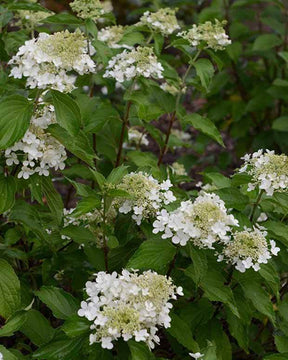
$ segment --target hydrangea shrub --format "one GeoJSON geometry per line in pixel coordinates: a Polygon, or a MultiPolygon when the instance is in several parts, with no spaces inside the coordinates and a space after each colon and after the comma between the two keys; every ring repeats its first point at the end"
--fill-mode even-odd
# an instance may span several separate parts
{"type": "Polygon", "coordinates": [[[117,4],[98,0],[75,0],[55,13],[49,5],[34,1],[7,1],[0,5],[0,86],[0,359],[77,360],[166,360],[201,359],[205,360],[288,359],[287,274],[288,216],[288,163],[283,140],[277,131],[288,132],[286,94],[279,95],[279,88],[287,87],[287,48],[288,28],[280,22],[288,14],[288,5],[280,2],[243,1],[212,2],[211,6],[195,1],[172,2],[158,1],[143,3],[123,21],[117,4]],[[255,83],[251,92],[246,82],[252,67],[261,93],[262,81],[266,94],[257,94],[255,83]],[[271,27],[257,30],[251,24],[251,11],[257,13],[259,21],[271,27]],[[271,105],[262,115],[262,97],[271,105]],[[247,33],[244,26],[255,38],[251,49],[247,33]],[[280,67],[274,70],[275,50],[280,67]],[[263,126],[262,139],[254,132],[263,126]],[[275,132],[270,142],[266,133],[275,132]],[[248,120],[239,125],[245,114],[248,120]],[[229,74],[235,82],[226,79],[229,74]]]}

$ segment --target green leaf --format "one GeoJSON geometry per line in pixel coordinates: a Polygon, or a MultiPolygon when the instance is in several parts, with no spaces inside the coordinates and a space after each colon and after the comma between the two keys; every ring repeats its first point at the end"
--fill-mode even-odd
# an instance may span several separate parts
{"type": "Polygon", "coordinates": [[[79,201],[76,208],[73,212],[73,216],[77,217],[76,218],[81,215],[94,210],[98,208],[99,209],[101,205],[101,201],[100,197],[95,194],[91,196],[89,196],[84,198],[79,201]]]}
{"type": "Polygon", "coordinates": [[[6,98],[0,102],[0,149],[5,149],[12,145],[16,142],[20,140],[24,135],[29,126],[32,115],[33,109],[33,104],[24,97],[19,95],[14,95],[6,98]]]}
{"type": "Polygon", "coordinates": [[[70,135],[77,135],[81,125],[81,115],[80,110],[76,102],[68,95],[55,90],[51,90],[52,97],[55,110],[56,118],[59,125],[68,131],[70,135]]]}
{"type": "Polygon", "coordinates": [[[183,121],[184,121],[185,125],[190,125],[194,127],[195,129],[200,131],[206,135],[210,137],[216,141],[221,145],[224,146],[224,144],[221,136],[219,132],[213,122],[207,118],[203,117],[200,115],[196,113],[192,114],[190,114],[184,117],[183,121]]]}
{"type": "Polygon", "coordinates": [[[14,177],[12,176],[5,177],[4,175],[0,175],[0,214],[1,214],[10,209],[14,205],[15,199],[16,187],[16,183],[14,177]]]}
{"type": "Polygon", "coordinates": [[[93,159],[95,158],[95,154],[87,137],[81,129],[77,134],[73,136],[68,133],[65,129],[61,127],[57,124],[53,124],[48,127],[48,131],[60,142],[65,146],[65,148],[77,157],[85,162],[90,166],[94,167],[94,163],[93,159]]]}
{"type": "Polygon", "coordinates": [[[37,11],[41,11],[49,13],[49,12],[50,11],[36,3],[22,2],[24,3],[18,2],[20,3],[14,3],[8,4],[7,8],[10,10],[22,10],[37,11]]]}
{"type": "Polygon", "coordinates": [[[54,214],[58,224],[61,224],[62,219],[63,215],[63,207],[64,207],[62,199],[60,195],[55,189],[53,185],[52,181],[50,177],[42,177],[41,182],[43,194],[47,200],[47,204],[52,213],[54,214]]]}
{"type": "Polygon", "coordinates": [[[118,184],[127,173],[128,173],[127,166],[123,166],[118,167],[115,169],[113,169],[107,178],[107,182],[113,184],[118,184]]]}
{"type": "Polygon", "coordinates": [[[272,129],[278,131],[288,132],[288,116],[282,116],[274,120],[272,125],[272,129]]]}
{"type": "Polygon", "coordinates": [[[96,243],[96,239],[94,234],[88,229],[80,226],[69,225],[61,230],[61,235],[64,235],[69,237],[75,242],[80,245],[84,244],[87,245],[90,243],[96,243]]]}
{"type": "Polygon", "coordinates": [[[275,354],[269,355],[264,357],[263,360],[287,360],[288,356],[288,352],[281,354],[275,354]]]}
{"type": "Polygon", "coordinates": [[[183,320],[178,316],[174,314],[171,314],[171,327],[167,329],[167,332],[175,338],[176,338],[179,343],[188,349],[193,352],[197,352],[199,351],[199,347],[198,345],[193,338],[193,335],[190,328],[184,320],[183,320]]]}
{"type": "Polygon", "coordinates": [[[207,59],[198,59],[194,64],[195,70],[196,68],[196,73],[199,77],[202,85],[205,89],[208,92],[211,81],[214,74],[214,68],[212,63],[207,59]]]}
{"type": "Polygon", "coordinates": [[[20,283],[18,278],[10,264],[4,259],[0,259],[0,315],[5,319],[9,318],[12,315],[19,309],[21,303],[20,292],[20,283]]]}
{"type": "Polygon", "coordinates": [[[288,351],[288,337],[286,336],[277,336],[275,335],[274,337],[275,343],[277,350],[281,353],[287,353],[288,351]]]}
{"type": "Polygon", "coordinates": [[[52,339],[55,334],[55,330],[52,327],[47,319],[37,310],[32,309],[27,312],[26,321],[20,330],[23,334],[29,338],[34,345],[40,346],[47,343],[52,339]]]}
{"type": "Polygon", "coordinates": [[[277,35],[273,34],[262,34],[264,35],[259,35],[256,39],[253,45],[253,51],[267,51],[281,44],[283,42],[282,41],[277,35]]]}
{"type": "Polygon", "coordinates": [[[66,13],[58,13],[60,14],[53,15],[46,18],[41,21],[43,23],[61,24],[68,25],[79,25],[83,24],[83,21],[70,14],[66,13]]]}
{"type": "Polygon", "coordinates": [[[88,333],[89,335],[91,323],[86,318],[82,318],[76,315],[74,315],[72,316],[66,320],[62,327],[62,329],[66,334],[69,337],[77,337],[88,333]]]}
{"type": "Polygon", "coordinates": [[[169,241],[163,240],[148,240],[143,242],[137,250],[130,259],[127,265],[128,268],[137,269],[151,269],[159,272],[163,272],[167,267],[172,260],[176,253],[176,247],[172,245],[169,241]]]}
{"type": "Polygon", "coordinates": [[[204,178],[208,178],[212,183],[212,184],[216,185],[218,189],[230,187],[231,185],[231,180],[223,175],[224,174],[213,172],[207,172],[203,174],[204,178]]]}
{"type": "Polygon", "coordinates": [[[83,342],[83,338],[82,337],[74,339],[64,338],[53,340],[49,343],[41,347],[33,353],[32,357],[41,360],[66,360],[79,359],[79,352],[82,346],[83,342]]]}
{"type": "Polygon", "coordinates": [[[0,328],[0,337],[6,337],[14,335],[15,332],[18,331],[25,322],[27,318],[27,314],[26,311],[19,311],[11,318],[9,320],[4,326],[0,328]]]}
{"type": "Polygon", "coordinates": [[[236,339],[240,347],[245,350],[246,353],[248,353],[249,339],[248,332],[248,328],[247,324],[243,324],[239,318],[235,316],[232,312],[228,310],[227,313],[227,320],[229,327],[230,332],[232,336],[236,339]]]}
{"type": "Polygon", "coordinates": [[[153,355],[146,344],[142,342],[140,343],[131,340],[127,342],[131,353],[131,360],[150,360],[154,359],[154,356],[153,355]]]}
{"type": "Polygon", "coordinates": [[[195,281],[197,285],[200,281],[205,275],[208,269],[208,264],[205,250],[194,247],[189,243],[189,246],[190,256],[192,260],[195,274],[195,281]]]}
{"type": "Polygon", "coordinates": [[[222,189],[216,190],[215,192],[225,203],[227,208],[234,208],[237,210],[242,211],[246,206],[249,202],[249,200],[248,196],[241,193],[239,189],[233,188],[224,188],[222,189]]]}
{"type": "Polygon", "coordinates": [[[269,220],[265,222],[265,227],[269,232],[270,233],[285,246],[288,247],[288,225],[286,225],[278,221],[269,220]]]}
{"type": "Polygon", "coordinates": [[[244,293],[245,297],[251,301],[256,310],[268,317],[274,324],[275,320],[275,315],[272,303],[268,293],[265,291],[256,275],[251,276],[251,272],[247,272],[243,274],[235,274],[235,276],[239,282],[241,286],[244,293]]]}
{"type": "Polygon", "coordinates": [[[56,318],[62,319],[66,319],[70,316],[76,313],[79,307],[77,302],[75,298],[70,294],[59,288],[51,286],[42,286],[40,290],[35,292],[36,296],[52,310],[53,314],[56,318]]]}
{"type": "Polygon", "coordinates": [[[5,359],[6,360],[20,360],[17,357],[4,347],[5,346],[0,345],[0,352],[3,356],[3,360],[5,359]]]}

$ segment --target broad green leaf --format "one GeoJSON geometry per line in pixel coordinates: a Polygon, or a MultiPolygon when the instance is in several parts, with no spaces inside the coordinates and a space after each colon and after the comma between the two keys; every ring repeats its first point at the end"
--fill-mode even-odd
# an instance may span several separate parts
{"type": "Polygon", "coordinates": [[[63,207],[64,207],[62,199],[60,195],[55,189],[53,185],[52,181],[50,177],[42,177],[41,182],[43,194],[46,198],[48,207],[55,217],[59,225],[61,223],[63,215],[63,207]]]}
{"type": "Polygon", "coordinates": [[[66,320],[62,327],[62,329],[68,337],[77,337],[88,333],[89,335],[91,323],[86,318],[80,317],[76,315],[73,315],[66,320]]]}
{"type": "Polygon", "coordinates": [[[288,337],[286,336],[279,336],[275,335],[274,337],[275,343],[277,350],[281,353],[287,353],[288,351],[288,337]]]}
{"type": "Polygon", "coordinates": [[[70,294],[59,288],[51,286],[42,286],[40,290],[35,292],[36,296],[52,310],[53,314],[56,318],[62,319],[66,319],[70,316],[76,313],[79,307],[77,302],[75,298],[70,294]]]}
{"type": "Polygon", "coordinates": [[[265,222],[265,227],[269,232],[274,237],[282,243],[283,243],[283,245],[287,247],[288,245],[288,225],[285,224],[278,221],[269,220],[265,222]]]}
{"type": "Polygon", "coordinates": [[[18,331],[25,322],[27,318],[27,312],[25,311],[19,311],[11,318],[9,320],[4,326],[0,328],[0,337],[6,337],[11,336],[17,331],[18,331]]]}
{"type": "Polygon", "coordinates": [[[190,328],[184,320],[183,320],[178,316],[174,314],[171,314],[171,327],[167,328],[167,332],[175,338],[176,338],[179,343],[188,349],[193,352],[197,352],[199,351],[199,347],[195,340],[193,339],[193,335],[190,328]]]}
{"type": "Polygon", "coordinates": [[[124,165],[117,167],[118,168],[112,170],[112,171],[107,178],[107,182],[113,184],[118,184],[127,173],[128,173],[127,166],[123,166],[124,165]]]}
{"type": "Polygon", "coordinates": [[[19,2],[17,3],[12,3],[7,5],[7,8],[10,10],[23,10],[36,11],[40,11],[47,12],[49,15],[49,10],[48,10],[45,8],[36,3],[23,2],[19,2]]]}
{"type": "Polygon", "coordinates": [[[283,42],[282,41],[277,35],[273,34],[262,34],[257,37],[253,45],[253,50],[256,51],[267,51],[281,44],[283,42]]]}
{"type": "Polygon", "coordinates": [[[151,269],[160,272],[162,272],[166,270],[176,253],[176,247],[171,244],[171,242],[164,240],[148,240],[144,241],[130,259],[127,265],[128,268],[137,269],[151,269]]]}
{"type": "Polygon", "coordinates": [[[288,116],[282,116],[274,120],[272,125],[272,129],[278,131],[288,132],[288,116]]]}
{"type": "Polygon", "coordinates": [[[195,275],[195,280],[196,284],[198,284],[200,280],[204,277],[208,269],[208,264],[206,255],[205,250],[194,247],[190,244],[189,245],[190,257],[191,257],[193,264],[195,275]]]}
{"type": "Polygon", "coordinates": [[[94,234],[88,229],[84,227],[71,225],[68,225],[61,230],[61,235],[63,235],[67,236],[73,240],[75,242],[80,245],[84,244],[87,245],[90,243],[96,243],[96,238],[94,234]]]}
{"type": "Polygon", "coordinates": [[[84,132],[80,130],[75,136],[70,135],[65,129],[61,127],[57,124],[53,124],[48,127],[50,133],[60,142],[65,146],[65,148],[77,157],[85,162],[92,167],[94,167],[94,162],[93,160],[96,156],[92,147],[87,137],[84,132]]]}
{"type": "Polygon", "coordinates": [[[235,316],[232,312],[228,310],[227,313],[227,321],[229,326],[229,330],[231,334],[237,341],[240,347],[245,350],[246,354],[250,350],[248,349],[249,343],[249,339],[248,328],[247,324],[243,324],[239,318],[235,316]]]}
{"type": "Polygon", "coordinates": [[[62,338],[53,340],[47,344],[46,344],[35,351],[32,356],[33,359],[44,360],[70,360],[79,359],[79,352],[83,344],[83,338],[80,337],[75,339],[66,338],[62,338]]]}
{"type": "Polygon", "coordinates": [[[274,354],[268,355],[263,358],[263,360],[287,360],[288,358],[288,352],[281,354],[274,354]]]}
{"type": "Polygon", "coordinates": [[[37,310],[32,309],[27,312],[26,322],[22,326],[20,330],[23,334],[29,338],[34,345],[40,346],[49,342],[53,337],[56,331],[52,327],[47,319],[37,310]]]}
{"type": "Polygon", "coordinates": [[[0,345],[0,352],[3,356],[3,360],[19,360],[13,353],[8,350],[2,345],[0,345]]]}
{"type": "Polygon", "coordinates": [[[85,214],[98,208],[99,209],[101,205],[101,199],[99,196],[99,195],[94,194],[87,197],[81,199],[78,203],[75,210],[73,212],[73,216],[77,217],[78,216],[85,214]]]}
{"type": "Polygon", "coordinates": [[[231,180],[223,175],[224,174],[213,172],[206,172],[203,174],[204,178],[208,178],[211,182],[212,180],[212,184],[216,185],[218,189],[230,187],[231,185],[231,180]]]}
{"type": "Polygon", "coordinates": [[[152,353],[149,349],[147,345],[145,343],[141,342],[140,343],[130,340],[128,343],[129,348],[131,353],[131,360],[150,360],[154,359],[154,357],[152,353]]]}
{"type": "Polygon", "coordinates": [[[69,132],[70,135],[77,135],[81,125],[81,115],[80,110],[76,102],[68,95],[55,90],[51,90],[52,97],[57,121],[58,124],[69,132]]]}
{"type": "Polygon", "coordinates": [[[14,205],[15,199],[16,188],[16,184],[15,180],[13,176],[10,176],[6,177],[2,175],[0,175],[0,214],[1,214],[10,209],[14,205]]]}
{"type": "Polygon", "coordinates": [[[288,62],[288,52],[286,51],[281,51],[283,52],[279,52],[278,54],[287,64],[288,62]]]}
{"type": "Polygon", "coordinates": [[[194,64],[194,66],[196,70],[196,72],[200,79],[202,85],[205,89],[208,92],[211,81],[214,74],[214,68],[212,63],[207,59],[198,59],[194,64]]]}
{"type": "Polygon", "coordinates": [[[4,259],[0,259],[0,315],[5,319],[9,318],[12,315],[19,309],[21,303],[20,292],[20,283],[18,278],[10,264],[4,259]]]}
{"type": "Polygon", "coordinates": [[[224,188],[222,189],[216,190],[215,192],[225,203],[227,208],[233,208],[237,210],[242,211],[246,206],[249,202],[249,200],[248,196],[241,193],[239,189],[233,188],[224,188]]]}
{"type": "Polygon", "coordinates": [[[12,145],[16,142],[20,140],[24,135],[29,126],[32,115],[33,109],[33,104],[26,99],[22,96],[18,95],[14,95],[3,99],[0,103],[0,149],[5,149],[12,145]]]}
{"type": "Polygon", "coordinates": [[[224,146],[224,144],[221,135],[212,121],[207,118],[203,117],[200,115],[196,113],[192,114],[190,114],[186,116],[185,116],[183,120],[186,125],[190,125],[194,127],[195,129],[200,131],[206,135],[210,137],[216,141],[221,145],[224,146]]]}

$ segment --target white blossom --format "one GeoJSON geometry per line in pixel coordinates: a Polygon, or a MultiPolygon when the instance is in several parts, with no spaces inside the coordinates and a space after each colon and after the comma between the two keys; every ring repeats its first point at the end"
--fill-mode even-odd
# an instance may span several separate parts
{"type": "Polygon", "coordinates": [[[254,227],[253,229],[245,228],[244,231],[239,231],[234,233],[232,238],[229,242],[225,244],[222,253],[218,257],[218,261],[225,261],[234,265],[237,270],[244,273],[247,269],[252,268],[257,272],[260,268],[260,264],[266,264],[273,254],[276,256],[280,250],[276,245],[275,240],[270,240],[270,244],[266,239],[268,233],[264,230],[254,227]]]}
{"type": "Polygon", "coordinates": [[[143,146],[147,146],[149,145],[149,141],[146,134],[145,133],[140,131],[135,128],[129,128],[128,133],[128,143],[125,143],[124,142],[123,147],[127,149],[129,148],[133,148],[135,144],[137,146],[135,147],[143,146]]]}
{"type": "Polygon", "coordinates": [[[104,75],[102,76],[105,78],[114,78],[117,82],[121,83],[135,78],[141,76],[148,78],[152,77],[158,79],[164,78],[163,77],[162,73],[164,69],[154,53],[152,48],[139,46],[135,49],[129,52],[125,50],[121,53],[113,57],[109,62],[104,75]]]}
{"type": "Polygon", "coordinates": [[[130,50],[134,48],[133,47],[125,44],[119,44],[119,43],[122,39],[124,35],[125,29],[125,27],[121,25],[116,25],[112,26],[106,27],[100,30],[99,31],[97,36],[99,40],[106,43],[109,47],[114,49],[125,48],[130,50]]]}
{"type": "Polygon", "coordinates": [[[226,24],[226,21],[221,22],[216,19],[214,25],[210,20],[204,23],[199,25],[193,24],[192,28],[186,31],[177,34],[177,36],[181,37],[189,42],[193,47],[204,48],[210,48],[214,50],[224,50],[226,46],[231,44],[231,41],[225,31],[223,26],[226,24]]]}
{"type": "Polygon", "coordinates": [[[166,36],[171,34],[176,30],[180,29],[180,27],[177,21],[177,19],[175,15],[176,11],[174,9],[168,8],[162,8],[156,12],[152,12],[146,11],[140,19],[140,21],[135,25],[145,25],[151,29],[152,31],[159,32],[163,35],[166,36]]]}
{"type": "Polygon", "coordinates": [[[205,355],[198,352],[196,353],[189,353],[190,356],[197,360],[198,359],[204,356],[205,355]]]}
{"type": "Polygon", "coordinates": [[[239,170],[240,173],[245,172],[251,175],[252,179],[248,186],[248,192],[258,188],[265,191],[266,195],[271,196],[276,192],[287,192],[288,188],[288,158],[285,154],[276,155],[274,151],[265,150],[259,150],[251,154],[247,154],[242,158],[244,162],[243,166],[239,170]]]}
{"type": "MultiPolygon", "coordinates": [[[[76,76],[70,72],[75,72],[81,75],[95,72],[95,64],[88,53],[88,45],[84,35],[78,30],[72,34],[67,30],[50,35],[45,33],[40,33],[38,38],[26,41],[24,45],[20,47],[18,53],[8,63],[13,66],[10,76],[21,79],[23,77],[27,77],[27,86],[31,88],[36,88],[43,89],[50,88],[58,90],[62,92],[70,92],[75,88],[74,84],[76,80],[76,76]]],[[[90,53],[92,54],[96,51],[90,44],[90,53]]]]}
{"type": "Polygon", "coordinates": [[[153,233],[163,232],[162,239],[171,238],[173,243],[185,246],[189,240],[195,245],[201,248],[208,248],[213,249],[213,243],[218,242],[227,243],[230,239],[230,235],[233,226],[238,226],[238,222],[232,215],[227,213],[224,202],[215,194],[202,193],[194,202],[190,200],[182,202],[179,208],[169,213],[165,210],[161,210],[153,224],[153,233]]]}
{"type": "Polygon", "coordinates": [[[111,9],[111,2],[109,1],[102,2],[99,0],[74,0],[74,1],[70,3],[70,6],[73,11],[77,14],[77,16],[83,19],[88,19],[97,20],[103,16],[104,14],[109,12],[113,10],[113,6],[111,9]]]}
{"type": "Polygon", "coordinates": [[[113,349],[113,341],[117,340],[122,337],[126,341],[133,338],[138,342],[143,341],[147,343],[150,348],[154,348],[155,344],[159,344],[160,339],[156,334],[159,327],[169,328],[171,319],[169,315],[172,305],[169,301],[177,299],[176,295],[184,294],[181,287],[176,288],[173,284],[171,279],[150,270],[138,275],[138,271],[131,272],[123,269],[122,274],[100,272],[96,274],[95,281],[86,283],[86,292],[88,296],[87,300],[81,302],[81,308],[78,312],[78,316],[83,316],[92,322],[91,328],[90,343],[101,342],[102,348],[113,349]]]}
{"type": "Polygon", "coordinates": [[[18,174],[18,178],[28,179],[32,175],[36,173],[40,175],[48,176],[51,168],[63,170],[65,167],[66,154],[65,147],[56,140],[52,135],[45,131],[50,124],[56,122],[55,117],[54,108],[46,105],[39,105],[34,116],[32,117],[30,126],[21,140],[5,150],[6,163],[8,166],[21,164],[21,168],[18,174]]]}
{"type": "Polygon", "coordinates": [[[118,187],[120,189],[128,192],[131,197],[132,198],[119,200],[119,212],[126,214],[132,212],[132,217],[139,226],[141,224],[142,220],[151,217],[155,217],[158,211],[165,205],[167,205],[176,200],[175,196],[171,190],[168,190],[173,186],[169,179],[161,183],[159,182],[149,174],[141,172],[135,173],[134,172],[127,175],[125,175],[118,187]]]}

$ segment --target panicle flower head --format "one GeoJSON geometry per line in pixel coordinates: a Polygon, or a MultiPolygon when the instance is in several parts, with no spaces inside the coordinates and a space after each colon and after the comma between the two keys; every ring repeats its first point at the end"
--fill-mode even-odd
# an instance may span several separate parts
{"type": "Polygon", "coordinates": [[[142,146],[147,146],[149,145],[149,141],[146,134],[142,132],[141,132],[135,128],[129,128],[128,135],[128,144],[126,143],[123,144],[124,149],[125,148],[129,148],[129,145],[134,145],[139,146],[144,145],[142,146]]]}
{"type": "Polygon", "coordinates": [[[265,150],[259,150],[252,154],[247,154],[242,158],[244,161],[244,165],[240,168],[239,172],[246,172],[252,176],[252,180],[248,186],[248,191],[252,191],[257,187],[260,189],[265,191],[268,196],[273,196],[274,191],[279,192],[287,192],[288,188],[288,158],[285,154],[276,155],[274,151],[265,150]]]}
{"type": "Polygon", "coordinates": [[[208,248],[213,249],[213,244],[216,242],[227,242],[230,238],[231,226],[238,226],[238,222],[231,214],[227,214],[227,210],[223,201],[215,194],[202,193],[194,202],[190,200],[182,202],[179,208],[169,213],[165,209],[158,213],[157,219],[153,224],[153,233],[164,232],[162,236],[163,239],[172,238],[172,243],[185,246],[189,240],[196,246],[203,248],[208,248]]]}
{"type": "Polygon", "coordinates": [[[132,199],[120,200],[119,212],[126,214],[130,212],[133,213],[132,217],[139,226],[141,224],[142,220],[151,217],[156,216],[157,212],[164,206],[176,200],[176,199],[171,190],[169,190],[172,186],[170,180],[163,181],[162,183],[159,182],[149,174],[141,172],[136,173],[135,172],[125,175],[118,187],[120,189],[128,192],[132,199]]]}
{"type": "Polygon", "coordinates": [[[206,48],[210,48],[214,50],[224,50],[226,46],[231,44],[231,41],[226,33],[224,28],[226,21],[221,22],[216,19],[214,25],[210,20],[204,23],[199,25],[193,24],[192,28],[186,31],[177,34],[177,36],[181,37],[189,42],[193,47],[206,48]]]}
{"type": "Polygon", "coordinates": [[[70,6],[73,11],[77,14],[77,16],[83,19],[88,19],[97,20],[103,16],[106,12],[111,12],[110,8],[109,7],[109,11],[102,2],[98,0],[74,0],[74,1],[70,3],[70,6]]]}
{"type": "Polygon", "coordinates": [[[223,253],[218,256],[218,261],[223,261],[224,259],[227,263],[231,263],[236,266],[234,267],[241,272],[244,272],[251,267],[257,272],[260,268],[260,264],[262,263],[266,264],[272,255],[276,255],[280,250],[276,245],[275,240],[270,240],[270,244],[266,241],[267,232],[255,227],[252,229],[247,228],[243,231],[234,232],[233,239],[224,245],[223,253]]]}
{"type": "Polygon", "coordinates": [[[119,44],[119,43],[123,37],[125,31],[125,27],[121,25],[115,25],[113,26],[105,27],[98,32],[98,40],[99,40],[106,43],[110,48],[118,49],[119,48],[125,48],[131,50],[133,47],[123,44],[119,44]]]}
{"type": "Polygon", "coordinates": [[[180,92],[184,94],[186,91],[186,87],[183,87],[181,90],[180,87],[173,84],[167,83],[169,82],[165,82],[161,84],[160,87],[162,90],[174,96],[179,94],[180,92]]]}
{"type": "Polygon", "coordinates": [[[177,21],[175,14],[177,10],[177,9],[166,8],[162,8],[156,12],[152,12],[146,11],[140,19],[139,23],[136,24],[139,25],[145,25],[151,29],[153,31],[162,33],[162,35],[166,36],[171,34],[176,30],[180,29],[180,27],[177,21]]]}
{"type": "Polygon", "coordinates": [[[187,173],[185,168],[183,164],[176,162],[174,162],[171,166],[172,170],[176,175],[181,176],[187,176],[187,173]]]}
{"type": "Polygon", "coordinates": [[[152,48],[139,46],[135,49],[129,52],[125,50],[121,53],[113,57],[109,62],[105,72],[104,77],[109,78],[113,78],[120,83],[133,79],[140,76],[147,78],[153,77],[154,78],[159,79],[163,78],[162,72],[164,69],[154,53],[152,48]]]}
{"type": "Polygon", "coordinates": [[[19,26],[26,29],[30,31],[32,30],[42,22],[42,20],[51,15],[51,12],[47,11],[38,11],[22,10],[18,10],[15,16],[16,19],[15,26],[19,26]]]}
{"type": "MultiPolygon", "coordinates": [[[[65,92],[69,92],[73,90],[76,77],[69,73],[73,71],[81,75],[95,71],[95,64],[88,53],[87,41],[83,33],[78,30],[72,34],[67,30],[51,35],[44,33],[40,33],[38,38],[26,41],[24,45],[20,47],[18,53],[8,63],[13,66],[10,76],[17,78],[27,77],[27,85],[31,88],[38,88],[43,89],[50,88],[65,92]]],[[[92,53],[96,50],[90,46],[92,53]]]]}
{"type": "Polygon", "coordinates": [[[36,111],[35,115],[32,117],[30,126],[21,140],[5,150],[6,163],[8,166],[21,164],[21,169],[17,177],[27,179],[36,172],[40,175],[48,176],[50,167],[51,168],[64,170],[65,166],[66,154],[65,147],[61,144],[50,134],[44,131],[51,124],[56,122],[54,110],[53,106],[40,105],[36,111]]]}
{"type": "Polygon", "coordinates": [[[151,271],[147,271],[142,274],[138,274],[138,271],[130,272],[124,269],[121,274],[100,272],[96,274],[95,281],[86,283],[87,300],[81,303],[81,308],[78,312],[78,316],[83,316],[93,323],[90,329],[94,331],[90,336],[90,344],[100,341],[103,348],[112,349],[114,341],[122,337],[126,342],[133,337],[137,342],[142,341],[147,343],[150,348],[154,348],[155,344],[158,344],[160,339],[156,334],[159,326],[169,328],[171,319],[169,315],[172,304],[168,301],[177,299],[176,295],[183,295],[182,288],[174,286],[171,279],[151,271]]]}

